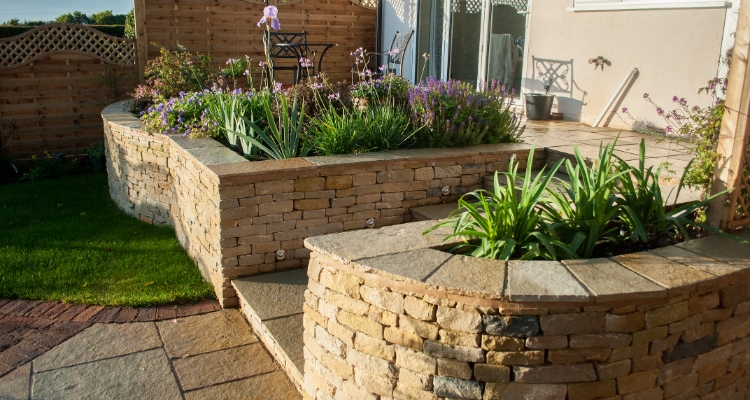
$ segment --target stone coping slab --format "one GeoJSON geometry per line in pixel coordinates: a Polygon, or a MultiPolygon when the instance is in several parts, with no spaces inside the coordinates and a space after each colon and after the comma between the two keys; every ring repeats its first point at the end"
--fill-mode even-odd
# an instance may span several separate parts
{"type": "MultiPolygon", "coordinates": [[[[471,297],[506,302],[578,304],[653,300],[738,279],[747,278],[750,274],[750,246],[719,236],[712,236],[654,250],[611,257],[585,260],[545,261],[504,261],[483,259],[448,253],[444,251],[456,244],[457,240],[443,241],[447,234],[446,227],[423,236],[424,231],[434,225],[437,221],[422,221],[380,229],[347,232],[307,238],[304,245],[313,252],[340,262],[362,277],[374,277],[378,284],[385,286],[390,284],[419,293],[433,295],[440,292],[453,296],[471,297]]],[[[737,232],[739,236],[750,237],[750,229],[737,232]]]]}

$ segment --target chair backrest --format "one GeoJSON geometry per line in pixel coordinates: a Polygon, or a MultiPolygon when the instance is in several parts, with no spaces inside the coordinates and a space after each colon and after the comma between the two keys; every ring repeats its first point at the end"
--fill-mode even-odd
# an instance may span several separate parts
{"type": "Polygon", "coordinates": [[[402,65],[408,46],[413,35],[414,31],[413,30],[408,33],[402,33],[397,31],[395,35],[391,44],[389,53],[388,62],[392,64],[402,65]]]}
{"type": "MultiPolygon", "coordinates": [[[[306,32],[270,32],[270,38],[269,47],[271,58],[279,58],[298,59],[298,52],[291,48],[287,47],[279,47],[274,45],[281,43],[292,44],[299,45],[297,44],[305,45],[307,44],[306,37],[306,32]]],[[[268,36],[268,31],[265,32],[268,36]]]]}

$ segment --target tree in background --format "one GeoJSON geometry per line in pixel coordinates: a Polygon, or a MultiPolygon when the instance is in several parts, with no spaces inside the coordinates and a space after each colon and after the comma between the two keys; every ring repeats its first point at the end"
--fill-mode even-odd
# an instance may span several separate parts
{"type": "Polygon", "coordinates": [[[72,13],[68,13],[61,15],[55,19],[55,22],[62,23],[70,23],[85,24],[89,23],[89,17],[84,13],[79,11],[75,11],[72,13]]]}
{"type": "Polygon", "coordinates": [[[135,36],[135,26],[134,9],[133,9],[126,15],[125,22],[125,31],[124,36],[127,38],[134,38],[135,36]]]}
{"type": "Polygon", "coordinates": [[[111,10],[106,10],[101,12],[92,14],[88,17],[90,24],[101,25],[125,25],[126,21],[126,14],[119,14],[117,15],[113,14],[111,10]]]}

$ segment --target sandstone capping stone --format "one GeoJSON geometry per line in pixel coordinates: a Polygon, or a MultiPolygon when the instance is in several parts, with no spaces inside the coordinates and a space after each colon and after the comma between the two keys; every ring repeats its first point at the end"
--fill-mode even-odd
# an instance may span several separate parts
{"type": "Polygon", "coordinates": [[[666,290],[656,284],[636,273],[609,259],[591,259],[589,260],[567,260],[561,261],[574,276],[580,280],[589,291],[595,295],[597,302],[612,301],[618,301],[636,299],[661,298],[666,296],[666,290]]]}
{"type": "Polygon", "coordinates": [[[508,298],[512,301],[534,301],[587,302],[591,300],[587,291],[570,273],[561,263],[554,261],[509,261],[508,266],[508,298]]]}

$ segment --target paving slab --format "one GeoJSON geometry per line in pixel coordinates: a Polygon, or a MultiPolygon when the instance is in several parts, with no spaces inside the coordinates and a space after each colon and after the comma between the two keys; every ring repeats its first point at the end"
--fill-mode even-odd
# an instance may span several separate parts
{"type": "Polygon", "coordinates": [[[35,372],[41,372],[134,353],[150,349],[162,347],[154,323],[133,323],[120,325],[108,324],[96,324],[90,327],[37,358],[34,363],[35,372]]]}
{"type": "Polygon", "coordinates": [[[449,259],[436,271],[424,281],[425,283],[448,288],[455,288],[459,287],[474,292],[488,294],[493,298],[499,298],[503,297],[507,265],[506,261],[471,257],[460,255],[455,255],[449,259]]]}
{"type": "Polygon", "coordinates": [[[508,268],[508,282],[507,293],[510,301],[555,301],[586,302],[590,301],[590,296],[586,290],[559,261],[510,261],[508,268]]]}
{"type": "Polygon", "coordinates": [[[277,370],[277,366],[262,345],[258,343],[240,347],[202,354],[190,357],[173,360],[175,370],[184,390],[191,390],[267,373],[277,370]]]}
{"type": "Polygon", "coordinates": [[[304,293],[307,287],[308,279],[306,269],[296,269],[282,272],[236,279],[232,281],[236,288],[262,321],[269,319],[292,315],[301,313],[304,301],[304,293]]]}
{"type": "Polygon", "coordinates": [[[642,252],[613,256],[613,260],[642,275],[668,289],[677,289],[689,287],[696,284],[713,278],[713,275],[707,273],[670,260],[652,253],[642,252]]]}
{"type": "Polygon", "coordinates": [[[654,254],[691,267],[704,272],[717,276],[729,275],[745,269],[742,267],[725,263],[690,251],[680,247],[674,246],[665,247],[649,251],[654,254]]]}
{"type": "Polygon", "coordinates": [[[0,378],[0,399],[5,400],[28,400],[30,393],[31,362],[17,368],[8,374],[0,378]]]}
{"type": "Polygon", "coordinates": [[[451,203],[446,203],[437,205],[417,207],[411,208],[412,215],[416,221],[435,220],[439,220],[447,218],[451,215],[451,213],[457,209],[458,204],[456,201],[451,203]]]}
{"type": "Polygon", "coordinates": [[[590,259],[588,260],[563,260],[562,262],[575,277],[595,295],[597,301],[619,301],[637,298],[660,298],[666,296],[666,290],[638,274],[609,259],[590,259]]]}
{"type": "Polygon", "coordinates": [[[448,260],[453,256],[449,253],[428,248],[426,249],[419,249],[410,251],[371,258],[361,259],[355,262],[358,267],[367,270],[372,269],[376,269],[396,279],[403,278],[407,278],[421,282],[429,276],[448,260]]]}
{"type": "MultiPolygon", "coordinates": [[[[681,243],[676,246],[730,264],[745,267],[750,266],[750,245],[740,243],[731,239],[714,235],[708,237],[681,243]]],[[[746,229],[745,230],[732,233],[741,237],[747,236],[750,230],[746,229]]],[[[748,239],[748,237],[743,238],[748,239]]]]}
{"type": "MultiPolygon", "coordinates": [[[[289,359],[299,371],[304,371],[303,335],[304,331],[303,322],[303,313],[294,315],[264,321],[264,324],[278,345],[286,354],[289,359]]],[[[300,304],[300,312],[302,308],[300,304]]]]}
{"type": "Polygon", "coordinates": [[[163,321],[156,323],[165,345],[166,351],[171,358],[176,358],[190,356],[254,343],[258,343],[258,338],[253,334],[251,329],[238,310],[224,310],[218,312],[178,319],[163,321]]]}
{"type": "Polygon", "coordinates": [[[278,371],[271,373],[214,386],[185,393],[185,400],[232,400],[237,399],[260,400],[290,400],[301,399],[301,396],[294,387],[287,379],[283,372],[278,371]]]}
{"type": "Polygon", "coordinates": [[[171,370],[169,361],[163,349],[154,349],[143,352],[39,373],[34,376],[32,399],[54,400],[59,399],[116,399],[120,400],[133,399],[181,399],[182,395],[171,370]]]}

